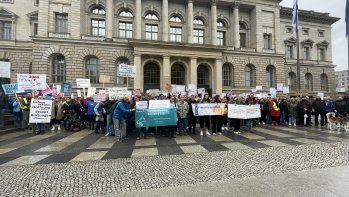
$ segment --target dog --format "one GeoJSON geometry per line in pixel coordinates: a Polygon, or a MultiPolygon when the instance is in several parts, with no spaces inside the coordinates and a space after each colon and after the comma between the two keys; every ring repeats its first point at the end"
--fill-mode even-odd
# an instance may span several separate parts
{"type": "Polygon", "coordinates": [[[349,121],[349,117],[347,114],[344,118],[343,116],[336,117],[336,114],[334,112],[330,112],[326,114],[326,115],[330,130],[332,130],[332,126],[333,124],[338,125],[339,123],[339,127],[345,129],[343,130],[348,131],[349,129],[348,123],[349,121]]]}

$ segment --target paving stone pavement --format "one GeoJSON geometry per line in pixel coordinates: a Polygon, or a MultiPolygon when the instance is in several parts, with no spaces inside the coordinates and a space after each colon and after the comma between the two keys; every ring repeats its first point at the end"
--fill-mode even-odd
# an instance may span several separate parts
{"type": "Polygon", "coordinates": [[[259,176],[284,173],[314,169],[349,165],[349,143],[321,143],[320,144],[250,149],[231,151],[219,151],[213,152],[163,156],[131,158],[108,160],[100,160],[80,162],[61,163],[15,166],[0,166],[0,196],[95,196],[123,194],[125,192],[195,184],[259,176]]]}

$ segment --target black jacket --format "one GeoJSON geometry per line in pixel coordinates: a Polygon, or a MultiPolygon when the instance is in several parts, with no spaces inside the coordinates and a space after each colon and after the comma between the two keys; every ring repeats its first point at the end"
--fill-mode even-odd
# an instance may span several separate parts
{"type": "Polygon", "coordinates": [[[324,111],[325,107],[325,102],[321,100],[315,100],[312,104],[312,108],[316,111],[324,111]]]}
{"type": "Polygon", "coordinates": [[[2,94],[0,97],[0,109],[7,109],[8,107],[8,99],[7,95],[2,94]]]}

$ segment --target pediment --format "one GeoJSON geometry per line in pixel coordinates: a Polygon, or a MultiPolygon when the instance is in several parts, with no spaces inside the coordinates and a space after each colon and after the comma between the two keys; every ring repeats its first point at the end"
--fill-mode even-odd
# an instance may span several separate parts
{"type": "Polygon", "coordinates": [[[296,38],[292,37],[284,41],[285,44],[296,44],[297,41],[296,38]]]}
{"type": "Polygon", "coordinates": [[[38,17],[38,11],[35,11],[27,14],[28,18],[32,19],[30,20],[35,20],[36,19],[37,21],[38,17]]]}
{"type": "Polygon", "coordinates": [[[328,47],[330,43],[324,40],[324,41],[321,42],[316,44],[318,47],[323,47],[327,48],[328,47]]]}
{"type": "Polygon", "coordinates": [[[17,15],[10,11],[5,8],[0,7],[0,15],[1,17],[12,18],[16,18],[17,16],[17,15]]]}
{"type": "Polygon", "coordinates": [[[301,43],[304,47],[306,45],[312,47],[314,43],[314,41],[310,39],[307,39],[301,42],[301,43]]]}

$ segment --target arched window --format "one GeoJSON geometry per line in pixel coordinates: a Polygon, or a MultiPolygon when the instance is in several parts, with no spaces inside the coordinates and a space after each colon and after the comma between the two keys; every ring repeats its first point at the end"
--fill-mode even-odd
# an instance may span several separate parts
{"type": "Polygon", "coordinates": [[[239,27],[240,43],[240,47],[245,48],[247,47],[248,37],[248,30],[247,26],[244,22],[240,22],[239,25],[240,29],[239,27]]]}
{"type": "Polygon", "coordinates": [[[151,62],[153,63],[149,63],[144,66],[144,88],[145,90],[152,89],[160,89],[160,70],[159,66],[155,63],[151,62]]]}
{"type": "Polygon", "coordinates": [[[171,83],[174,84],[181,85],[185,84],[185,71],[184,67],[180,64],[176,64],[171,67],[171,83]]]}
{"type": "Polygon", "coordinates": [[[209,71],[207,67],[208,66],[200,65],[199,65],[197,69],[197,84],[198,88],[209,88],[209,71]]]}
{"type": "Polygon", "coordinates": [[[145,32],[146,40],[158,40],[159,26],[158,21],[159,23],[159,19],[158,16],[154,13],[148,13],[145,17],[146,22],[145,27],[145,32]]]}
{"type": "Polygon", "coordinates": [[[52,63],[52,81],[53,83],[57,83],[64,82],[66,79],[66,64],[65,57],[61,54],[54,57],[52,63]]]}
{"type": "Polygon", "coordinates": [[[288,85],[290,90],[296,90],[296,74],[294,72],[290,72],[288,75],[288,85]]]}
{"type": "Polygon", "coordinates": [[[217,27],[225,27],[225,25],[223,21],[217,21],[217,27]]]}
{"type": "Polygon", "coordinates": [[[226,23],[222,20],[221,19],[217,21],[217,29],[218,27],[217,34],[217,45],[223,46],[226,45],[226,31],[227,33],[226,23]]]}
{"type": "Polygon", "coordinates": [[[158,16],[156,14],[152,13],[148,13],[145,17],[145,19],[152,20],[159,20],[158,16]]]}
{"type": "Polygon", "coordinates": [[[276,83],[275,85],[275,70],[274,66],[270,65],[266,67],[266,86],[270,88],[271,87],[275,87],[276,83]]]}
{"type": "Polygon", "coordinates": [[[119,16],[124,17],[133,17],[133,15],[130,11],[126,10],[124,10],[120,12],[119,16]]]}
{"type": "Polygon", "coordinates": [[[179,16],[175,15],[176,16],[172,16],[170,19],[170,22],[181,23],[182,23],[182,20],[179,16]]]}
{"type": "Polygon", "coordinates": [[[90,82],[93,83],[99,83],[99,62],[98,58],[94,57],[89,57],[86,61],[86,65],[85,72],[86,78],[90,79],[90,82]]]}
{"type": "Polygon", "coordinates": [[[118,34],[120,38],[132,38],[133,36],[133,15],[130,11],[126,10],[124,10],[119,13],[118,30],[118,34]]]}
{"type": "Polygon", "coordinates": [[[193,42],[196,44],[204,44],[205,42],[205,28],[204,24],[205,24],[203,19],[199,18],[195,18],[193,22],[194,26],[193,33],[193,42]]]}
{"type": "Polygon", "coordinates": [[[193,22],[193,24],[198,25],[204,25],[204,21],[200,18],[195,18],[193,22]]]}
{"type": "Polygon", "coordinates": [[[324,91],[328,91],[328,78],[326,74],[324,73],[320,75],[322,76],[320,78],[321,82],[321,90],[324,91]]]}
{"type": "Polygon", "coordinates": [[[233,70],[232,65],[231,65],[227,63],[225,64],[224,64],[222,69],[223,83],[222,85],[225,86],[233,86],[233,77],[232,79],[233,74],[233,70]]]}
{"type": "Polygon", "coordinates": [[[103,8],[99,7],[93,7],[91,11],[91,35],[94,36],[105,36],[105,30],[106,26],[105,17],[105,11],[103,8]]]}
{"type": "Polygon", "coordinates": [[[313,79],[312,74],[308,73],[306,73],[305,76],[305,89],[311,91],[313,91],[313,79]]]}
{"type": "Polygon", "coordinates": [[[182,20],[180,16],[176,15],[175,15],[170,18],[170,41],[173,42],[182,42],[182,20]]]}
{"type": "Polygon", "coordinates": [[[126,85],[127,83],[127,78],[125,77],[119,77],[118,74],[119,69],[119,65],[122,64],[130,65],[130,63],[129,59],[128,59],[125,57],[121,57],[121,59],[120,57],[116,63],[116,79],[115,81],[117,85],[126,85]]]}
{"type": "Polygon", "coordinates": [[[244,73],[245,71],[245,86],[248,87],[253,87],[254,85],[254,66],[250,64],[248,65],[246,65],[245,68],[244,73]]]}

